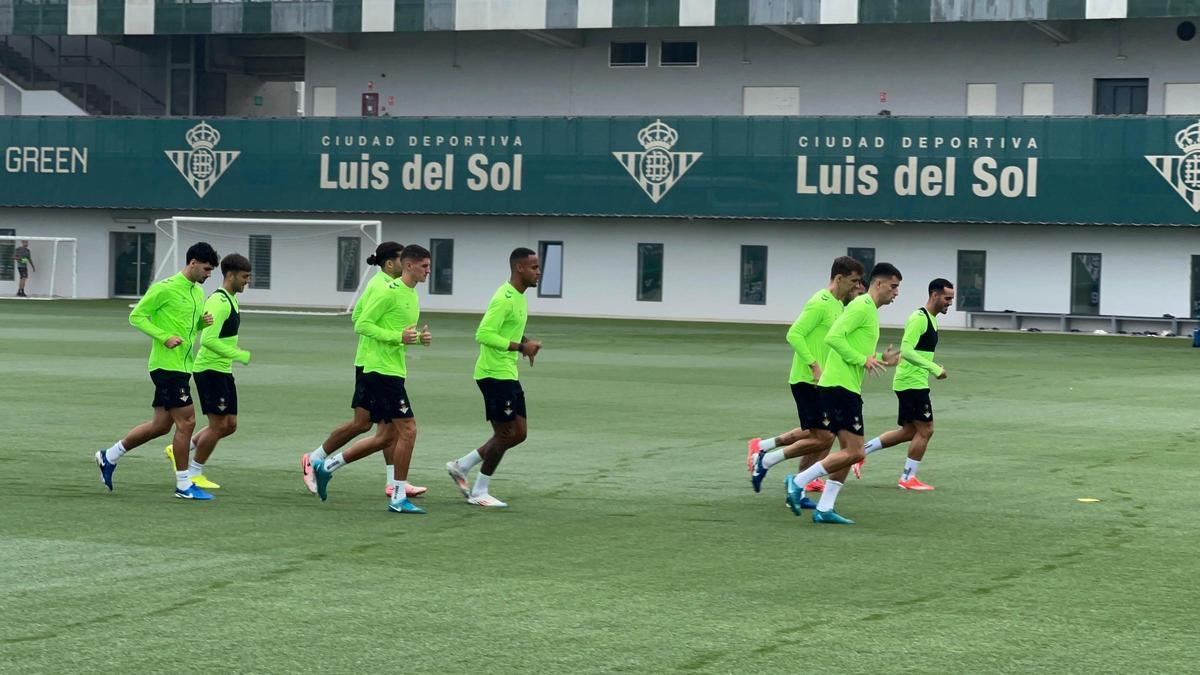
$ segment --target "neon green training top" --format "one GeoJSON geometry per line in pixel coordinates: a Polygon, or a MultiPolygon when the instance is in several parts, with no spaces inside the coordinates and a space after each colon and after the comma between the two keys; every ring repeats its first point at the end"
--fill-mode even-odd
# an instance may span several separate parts
{"type": "Polygon", "coordinates": [[[474,372],[475,380],[489,378],[503,380],[518,380],[517,362],[521,353],[508,350],[510,343],[521,343],[527,320],[527,301],[524,295],[507,281],[494,294],[478,327],[475,338],[481,347],[474,372]]]}
{"type": "Polygon", "coordinates": [[[402,342],[404,329],[415,325],[419,315],[419,302],[416,290],[397,278],[373,293],[364,305],[354,325],[357,333],[370,338],[362,355],[364,373],[377,373],[397,377],[407,377],[405,358],[408,346],[402,342]]]}
{"type": "Polygon", "coordinates": [[[929,376],[940,376],[944,369],[933,361],[938,338],[938,325],[935,317],[922,307],[912,313],[906,323],[901,345],[901,360],[896,369],[893,382],[893,391],[929,388],[929,376]]]}
{"type": "Polygon", "coordinates": [[[202,319],[205,300],[201,286],[187,279],[181,272],[152,285],[134,307],[129,316],[130,324],[154,340],[148,363],[148,370],[165,370],[186,373],[193,371],[193,356],[192,351],[196,336],[202,326],[202,319]],[[184,342],[172,349],[166,348],[165,341],[172,336],[181,338],[184,342]]]}
{"type": "Polygon", "coordinates": [[[195,371],[213,371],[232,374],[232,361],[246,364],[250,363],[250,352],[238,348],[238,338],[240,326],[240,313],[236,299],[222,287],[209,296],[204,308],[205,312],[212,315],[214,323],[201,329],[201,346],[195,362],[195,371]]]}
{"type": "MultiPolygon", "coordinates": [[[[355,305],[351,315],[352,322],[356,322],[369,296],[378,289],[385,289],[394,279],[381,270],[369,280],[361,295],[355,305]]],[[[357,367],[364,365],[363,360],[365,352],[369,349],[368,343],[370,339],[364,335],[360,335],[353,365],[357,367]]]]}
{"type": "Polygon", "coordinates": [[[787,340],[793,348],[794,352],[789,384],[804,383],[814,383],[811,366],[814,362],[821,366],[825,363],[829,349],[825,342],[825,338],[830,328],[843,311],[844,305],[827,289],[822,289],[811,297],[787,333],[787,340]]]}
{"type": "Polygon", "coordinates": [[[865,372],[864,368],[867,358],[874,354],[879,337],[878,309],[869,294],[863,294],[851,302],[829,330],[824,340],[830,349],[819,383],[820,387],[841,387],[861,395],[861,387],[865,372]]]}

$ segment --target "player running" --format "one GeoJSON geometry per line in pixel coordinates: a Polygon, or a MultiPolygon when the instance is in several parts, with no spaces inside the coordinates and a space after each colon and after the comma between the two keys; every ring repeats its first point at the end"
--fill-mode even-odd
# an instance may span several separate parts
{"type": "MultiPolygon", "coordinates": [[[[401,273],[399,278],[376,290],[364,304],[355,323],[355,332],[369,338],[363,360],[365,391],[371,403],[371,419],[382,428],[390,429],[392,456],[395,468],[392,480],[393,492],[388,508],[395,513],[424,514],[425,510],[412,503],[407,496],[407,478],[417,430],[412,404],[405,387],[407,375],[406,354],[408,346],[418,344],[431,345],[431,335],[427,326],[418,331],[419,301],[415,286],[427,279],[431,265],[431,252],[418,245],[408,245],[400,253],[401,273]]],[[[327,486],[334,472],[344,466],[384,448],[377,443],[366,439],[324,460],[312,459],[312,469],[318,496],[324,501],[327,497],[327,486]]]]}
{"type": "MultiPolygon", "coordinates": [[[[186,251],[187,264],[179,273],[152,285],[130,313],[129,323],[153,339],[148,365],[149,373],[155,388],[152,420],[134,428],[112,446],[95,454],[102,481],[109,491],[113,490],[113,476],[118,461],[125,453],[167,433],[174,427],[173,446],[189,449],[195,418],[189,381],[193,367],[192,348],[198,331],[213,322],[213,317],[204,311],[205,299],[201,284],[207,280],[218,263],[217,252],[208,244],[200,241],[186,251]]],[[[175,494],[177,498],[193,500],[211,500],[213,496],[195,485],[189,475],[189,452],[175,454],[176,483],[175,494]]]]}
{"type": "Polygon", "coordinates": [[[851,524],[855,522],[836,513],[835,502],[851,465],[864,458],[863,423],[861,387],[865,372],[877,374],[899,361],[899,354],[891,345],[882,353],[875,352],[879,337],[878,308],[895,301],[902,278],[898,269],[889,263],[878,263],[872,271],[867,293],[853,301],[831,327],[825,339],[830,351],[818,384],[821,405],[829,421],[829,431],[837,435],[840,449],[798,474],[787,476],[787,500],[796,516],[801,513],[805,485],[815,478],[830,475],[813,515],[814,523],[851,524]]]}
{"type": "MultiPolygon", "coordinates": [[[[917,471],[934,431],[934,418],[930,395],[929,376],[946,380],[947,370],[933,361],[939,335],[937,315],[946,313],[954,301],[955,293],[953,283],[939,277],[928,285],[929,296],[925,305],[913,312],[907,320],[901,346],[901,360],[894,375],[893,388],[898,399],[898,428],[873,439],[866,444],[864,451],[866,455],[905,442],[910,442],[905,466],[897,483],[901,489],[917,491],[931,491],[935,488],[917,479],[917,471]]],[[[865,460],[854,465],[855,475],[861,478],[861,468],[865,460]]]]}
{"type": "Polygon", "coordinates": [[[499,287],[492,298],[476,332],[476,341],[481,345],[474,375],[484,400],[485,416],[492,426],[493,434],[481,447],[459,459],[448,462],[446,466],[448,473],[470,504],[491,508],[502,508],[508,505],[489,494],[489,481],[507,450],[523,442],[527,435],[527,414],[524,392],[519,382],[517,363],[521,354],[528,358],[531,367],[542,346],[541,341],[528,339],[524,334],[527,320],[527,302],[524,294],[527,289],[536,287],[540,277],[540,265],[537,253],[527,248],[517,248],[510,255],[510,280],[499,287]],[[482,464],[473,487],[468,488],[468,473],[474,466],[482,464]]]}

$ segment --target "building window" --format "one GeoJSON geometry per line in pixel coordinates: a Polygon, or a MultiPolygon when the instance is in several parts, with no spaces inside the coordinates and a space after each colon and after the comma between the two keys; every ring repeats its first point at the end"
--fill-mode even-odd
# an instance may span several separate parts
{"type": "Polygon", "coordinates": [[[541,270],[541,278],[538,285],[538,296],[549,298],[562,298],[563,248],[562,241],[540,241],[539,246],[539,258],[541,270]]]}
{"type": "Polygon", "coordinates": [[[1148,99],[1148,78],[1124,78],[1122,79],[1095,79],[1095,88],[1094,115],[1117,115],[1146,114],[1148,99]]]}
{"type": "Polygon", "coordinates": [[[256,289],[271,289],[271,235],[249,235],[249,249],[248,256],[252,269],[249,288],[256,289]]]}
{"type": "Polygon", "coordinates": [[[971,116],[994,116],[997,112],[997,85],[993,83],[972,83],[967,85],[966,115],[971,116]]]}
{"type": "MultiPolygon", "coordinates": [[[[11,240],[0,240],[0,280],[7,281],[12,281],[15,277],[15,263],[14,258],[16,241],[11,240]]],[[[15,236],[15,229],[0,229],[0,235],[15,236]]]]}
{"type": "Polygon", "coordinates": [[[869,284],[869,277],[874,267],[876,258],[874,248],[858,248],[852,247],[847,249],[847,256],[852,258],[862,264],[864,268],[864,283],[869,284]]]}
{"type": "Polygon", "coordinates": [[[956,289],[956,310],[961,311],[984,311],[985,301],[986,251],[959,250],[958,255],[956,289]]]}
{"type": "Polygon", "coordinates": [[[611,42],[610,47],[610,67],[645,67],[647,63],[647,46],[645,42],[611,42]]]}
{"type": "Polygon", "coordinates": [[[662,289],[663,267],[664,245],[653,243],[638,243],[638,280],[637,301],[662,301],[662,289]]]}
{"type": "Polygon", "coordinates": [[[1099,315],[1100,305],[1101,253],[1072,253],[1071,296],[1071,314],[1078,315],[1099,315]]]}
{"type": "Polygon", "coordinates": [[[1192,289],[1191,296],[1191,317],[1196,318],[1200,318],[1200,255],[1193,255],[1191,258],[1191,285],[1192,289]]]}
{"type": "Polygon", "coordinates": [[[673,66],[698,66],[698,44],[694,41],[662,41],[660,48],[660,66],[668,67],[673,66]]]}
{"type": "Polygon", "coordinates": [[[741,283],[740,304],[766,305],[767,280],[767,246],[743,245],[741,249],[741,283]]]}
{"type": "Polygon", "coordinates": [[[453,239],[431,239],[430,243],[431,261],[430,293],[449,295],[453,293],[453,269],[454,243],[453,239]]]}
{"type": "Polygon", "coordinates": [[[361,256],[361,241],[359,237],[337,237],[337,291],[342,292],[355,292],[358,288],[360,273],[359,263],[361,256]]]}
{"type": "Polygon", "coordinates": [[[1022,115],[1039,116],[1048,116],[1053,115],[1053,107],[1054,87],[1053,83],[1024,83],[1022,94],[1022,115]]]}

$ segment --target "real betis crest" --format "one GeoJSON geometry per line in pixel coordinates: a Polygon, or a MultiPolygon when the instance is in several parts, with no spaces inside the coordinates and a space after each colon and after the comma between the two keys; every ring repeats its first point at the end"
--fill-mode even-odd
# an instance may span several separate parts
{"type": "Polygon", "coordinates": [[[200,198],[204,198],[207,193],[236,159],[240,155],[240,151],[232,150],[214,150],[220,140],[220,133],[213,127],[202,121],[187,132],[186,139],[192,150],[169,150],[164,152],[200,198]]]}
{"type": "Polygon", "coordinates": [[[1200,121],[1185,128],[1176,134],[1175,141],[1183,155],[1144,156],[1160,174],[1191,207],[1195,212],[1200,212],[1200,121]]]}
{"type": "Polygon", "coordinates": [[[678,132],[657,118],[656,121],[639,131],[636,137],[645,150],[640,152],[612,152],[615,157],[654,203],[658,203],[674,185],[702,155],[702,152],[670,152],[678,139],[678,132]]]}

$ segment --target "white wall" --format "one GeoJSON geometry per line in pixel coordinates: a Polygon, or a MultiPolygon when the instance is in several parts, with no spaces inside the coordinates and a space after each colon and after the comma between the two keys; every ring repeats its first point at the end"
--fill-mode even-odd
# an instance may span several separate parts
{"type": "MultiPolygon", "coordinates": [[[[884,324],[901,325],[908,312],[924,301],[926,283],[938,275],[955,281],[958,249],[987,250],[986,309],[1067,313],[1070,305],[1070,253],[1102,253],[1101,313],[1139,316],[1188,315],[1190,299],[1190,255],[1200,255],[1200,230],[1184,228],[1144,228],[984,225],[903,225],[742,221],[554,218],[397,216],[384,218],[384,238],[427,246],[431,238],[455,239],[454,295],[431,295],[422,288],[422,305],[429,309],[480,312],[496,286],[507,278],[507,254],[516,246],[536,247],[539,240],[564,241],[563,298],[529,298],[532,313],[710,320],[789,322],[812,292],[826,283],[830,261],[850,247],[875,247],[877,260],[895,263],[906,276],[898,304],[882,311],[884,324]],[[768,245],[767,305],[739,305],[740,245],[768,245]],[[637,243],[664,243],[663,302],[636,301],[637,243]]],[[[254,234],[273,234],[272,289],[247,291],[247,304],[341,306],[353,295],[336,291],[336,236],[349,234],[328,228],[254,227],[254,234]]],[[[80,296],[108,297],[111,286],[109,231],[153,231],[152,225],[117,223],[110,211],[0,210],[0,227],[14,227],[19,234],[81,237],[80,296]]],[[[203,236],[222,253],[245,252],[248,231],[207,227],[208,232],[229,232],[219,236],[185,233],[183,247],[203,236]]],[[[965,317],[952,311],[945,321],[946,326],[964,325],[965,317]]],[[[15,293],[16,282],[0,282],[0,294],[15,293]]],[[[165,255],[167,242],[160,238],[157,255],[165,255]]],[[[148,218],[170,215],[137,213],[148,218]]]]}
{"type": "Polygon", "coordinates": [[[1149,77],[1149,114],[1163,114],[1166,83],[1200,82],[1195,65],[1200,43],[1177,40],[1174,20],[1133,20],[1114,22],[1075,22],[1077,41],[1059,45],[1024,22],[1008,22],[821,26],[818,46],[800,46],[760,27],[583,30],[584,48],[556,49],[515,32],[493,31],[356,35],[349,51],[308,43],[306,83],[311,87],[337,87],[337,110],[344,115],[357,115],[369,80],[384,101],[394,95],[396,104],[387,108],[391,116],[536,115],[742,115],[744,87],[798,87],[800,96],[799,115],[873,115],[886,108],[896,115],[962,115],[966,109],[966,83],[997,83],[997,115],[1020,115],[1024,82],[1054,83],[1055,115],[1091,115],[1094,78],[1149,77]],[[699,41],[699,68],[658,68],[658,42],[663,39],[694,39],[699,41]],[[608,43],[614,40],[648,41],[647,68],[609,68],[608,43]]]}

